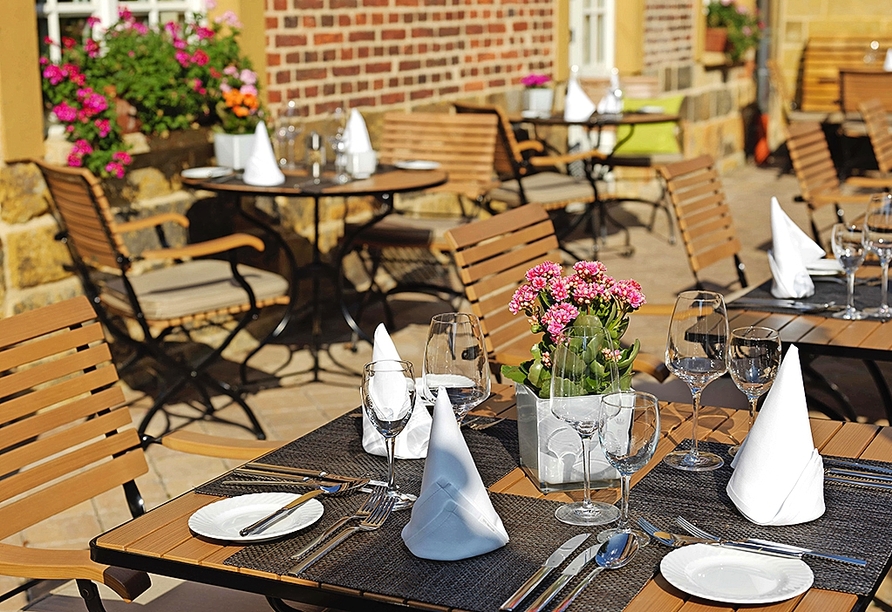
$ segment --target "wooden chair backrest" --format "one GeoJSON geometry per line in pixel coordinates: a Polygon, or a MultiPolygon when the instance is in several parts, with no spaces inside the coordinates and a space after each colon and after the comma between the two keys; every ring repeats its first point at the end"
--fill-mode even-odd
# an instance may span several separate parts
{"type": "Polygon", "coordinates": [[[507,306],[515,291],[524,280],[526,271],[533,266],[548,260],[560,263],[561,259],[553,226],[546,211],[540,205],[528,204],[484,220],[457,227],[446,232],[446,239],[451,249],[473,313],[480,319],[488,353],[495,354],[502,348],[524,336],[531,336],[529,323],[524,316],[511,314],[507,306]]]}
{"type": "Polygon", "coordinates": [[[446,171],[449,177],[446,185],[437,190],[466,192],[483,190],[492,183],[493,160],[497,135],[497,117],[484,115],[461,115],[444,113],[404,112],[391,112],[384,115],[384,126],[378,151],[380,161],[385,164],[411,160],[431,160],[439,163],[442,170],[446,171]]]}
{"type": "Polygon", "coordinates": [[[785,119],[788,113],[795,108],[795,99],[786,82],[782,69],[774,59],[768,59],[766,63],[768,70],[769,78],[769,82],[780,100],[785,119]]]}
{"type": "Polygon", "coordinates": [[[857,71],[840,69],[839,74],[840,102],[843,112],[850,113],[859,113],[859,106],[862,102],[872,99],[877,99],[888,114],[892,111],[892,73],[881,71],[857,71]]]}
{"type": "Polygon", "coordinates": [[[742,248],[736,234],[730,210],[725,197],[721,180],[711,156],[704,155],[696,158],[660,166],[659,171],[666,183],[667,191],[674,209],[690,266],[696,279],[700,270],[723,259],[736,256],[742,248]]]}
{"type": "Polygon", "coordinates": [[[482,114],[497,117],[498,136],[495,149],[494,165],[496,173],[501,177],[509,176],[514,177],[518,175],[523,159],[518,142],[516,138],[510,121],[505,113],[498,106],[490,105],[475,105],[455,102],[454,106],[458,114],[482,114]]]}
{"type": "Polygon", "coordinates": [[[791,162],[799,184],[802,197],[813,209],[819,206],[814,199],[815,195],[839,190],[840,184],[836,168],[833,162],[823,129],[819,123],[802,121],[791,124],[787,127],[788,136],[787,143],[791,162]]]}
{"type": "Polygon", "coordinates": [[[101,184],[97,178],[87,169],[57,166],[36,160],[52,197],[52,201],[65,227],[67,238],[79,258],[88,266],[105,266],[119,269],[121,258],[128,258],[129,254],[119,234],[114,231],[115,222],[101,184]]]}
{"type": "Polygon", "coordinates": [[[803,51],[801,63],[801,99],[800,110],[808,112],[816,111],[829,112],[838,111],[840,98],[839,70],[881,71],[886,49],[892,46],[892,39],[888,36],[843,34],[839,35],[814,36],[810,37],[803,51]],[[878,49],[871,49],[871,43],[878,43],[878,49]],[[864,60],[873,58],[869,64],[864,60]]]}
{"type": "Polygon", "coordinates": [[[892,136],[887,119],[887,111],[882,102],[876,98],[872,98],[859,103],[859,109],[863,118],[876,160],[880,171],[886,173],[892,172],[892,136]]]}
{"type": "Polygon", "coordinates": [[[4,538],[147,473],[147,464],[123,396],[102,328],[87,298],[79,297],[0,320],[0,408],[2,416],[0,430],[0,538],[4,538]]]}

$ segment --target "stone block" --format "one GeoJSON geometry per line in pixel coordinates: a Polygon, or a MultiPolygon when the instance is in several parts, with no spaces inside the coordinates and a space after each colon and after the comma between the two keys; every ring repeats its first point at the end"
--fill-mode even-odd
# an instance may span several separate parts
{"type": "Polygon", "coordinates": [[[128,172],[126,176],[127,183],[133,188],[133,200],[143,200],[157,198],[169,195],[173,192],[170,182],[161,171],[155,168],[140,168],[128,172]]]}
{"type": "Polygon", "coordinates": [[[57,282],[45,284],[24,290],[17,291],[13,294],[6,295],[4,301],[6,302],[5,315],[18,314],[69,299],[83,294],[83,288],[79,279],[74,275],[57,282]]]}
{"type": "Polygon", "coordinates": [[[62,267],[72,262],[67,247],[62,243],[53,239],[59,230],[54,219],[47,215],[35,222],[13,226],[4,239],[6,263],[5,268],[8,272],[7,287],[16,289],[32,287],[60,280],[71,274],[62,267]]]}
{"type": "Polygon", "coordinates": [[[0,168],[0,219],[7,223],[14,224],[24,223],[47,212],[48,208],[48,203],[44,195],[45,185],[40,172],[36,165],[28,163],[19,163],[0,168]]]}

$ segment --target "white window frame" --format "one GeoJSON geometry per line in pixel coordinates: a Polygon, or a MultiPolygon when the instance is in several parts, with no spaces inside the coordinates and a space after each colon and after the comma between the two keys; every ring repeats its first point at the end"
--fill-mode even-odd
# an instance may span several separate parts
{"type": "MultiPolygon", "coordinates": [[[[128,8],[135,16],[146,16],[150,25],[158,25],[161,21],[160,16],[164,13],[175,12],[187,15],[205,10],[205,0],[75,0],[71,1],[51,0],[36,0],[37,16],[46,20],[48,37],[55,41],[60,41],[61,35],[60,18],[71,17],[87,17],[94,16],[99,19],[98,27],[107,28],[117,22],[119,9],[128,8]]],[[[50,59],[57,62],[60,58],[60,49],[54,45],[50,50],[50,59]]]]}
{"type": "Polygon", "coordinates": [[[570,44],[569,57],[570,65],[578,65],[580,76],[608,76],[615,65],[615,22],[616,0],[569,0],[570,11],[569,15],[573,38],[570,44]]]}

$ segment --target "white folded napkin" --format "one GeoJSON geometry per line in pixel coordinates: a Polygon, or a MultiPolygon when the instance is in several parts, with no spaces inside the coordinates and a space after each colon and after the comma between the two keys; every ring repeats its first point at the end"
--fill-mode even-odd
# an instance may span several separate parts
{"type": "Polygon", "coordinates": [[[814,444],[810,428],[799,358],[798,348],[794,345],[788,349],[755,423],[732,462],[734,472],[726,488],[728,495],[744,517],[759,525],[788,525],[808,522],[821,516],[825,510],[823,490],[824,482],[823,461],[814,444]]]}
{"type": "Polygon", "coordinates": [[[888,72],[892,72],[892,48],[887,49],[883,66],[884,71],[888,72]]]}
{"type": "Polygon", "coordinates": [[[431,431],[431,441],[423,475],[420,495],[413,506],[410,520],[402,531],[402,538],[412,554],[420,558],[449,561],[469,558],[495,550],[507,544],[509,538],[500,518],[494,508],[461,432],[445,389],[441,387],[437,394],[431,431]]]}
{"type": "Polygon", "coordinates": [[[607,94],[601,98],[597,106],[597,110],[599,114],[614,114],[623,112],[623,103],[622,98],[618,97],[616,93],[620,91],[619,77],[617,71],[611,72],[610,83],[607,94]]]}
{"type": "Polygon", "coordinates": [[[597,107],[584,91],[579,83],[574,72],[570,78],[567,88],[567,92],[565,100],[564,117],[565,121],[586,121],[595,111],[597,107]]]}
{"type": "Polygon", "coordinates": [[[272,147],[267,128],[265,123],[261,121],[256,125],[254,143],[252,153],[245,165],[243,179],[246,184],[260,186],[272,186],[284,183],[285,177],[280,168],[272,147]]]}
{"type": "MultiPolygon", "coordinates": [[[[416,401],[410,420],[395,440],[395,457],[402,459],[415,459],[427,457],[432,419],[421,397],[421,385],[416,383],[416,401]]],[[[401,359],[392,340],[383,324],[379,324],[374,333],[374,339],[372,361],[390,359],[397,360],[401,359]]],[[[379,433],[363,411],[363,431],[362,444],[365,451],[371,454],[382,456],[387,455],[385,440],[383,436],[379,433]]]]}
{"type": "Polygon", "coordinates": [[[771,293],[778,298],[800,298],[814,295],[814,285],[806,266],[825,257],[826,252],[802,231],[781,208],[776,198],[772,196],[771,208],[772,249],[768,252],[769,265],[773,278],[771,293]]]}
{"type": "Polygon", "coordinates": [[[356,108],[350,110],[350,115],[343,135],[346,143],[346,152],[349,154],[364,153],[372,151],[372,148],[366,124],[362,116],[356,108]]]}

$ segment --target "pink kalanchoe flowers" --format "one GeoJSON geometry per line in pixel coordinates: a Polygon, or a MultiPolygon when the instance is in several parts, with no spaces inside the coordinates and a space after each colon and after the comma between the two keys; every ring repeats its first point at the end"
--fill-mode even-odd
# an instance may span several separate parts
{"type": "Polygon", "coordinates": [[[532,73],[527,75],[521,79],[521,83],[526,87],[533,88],[544,87],[552,80],[548,75],[536,73],[532,73]]]}
{"type": "Polygon", "coordinates": [[[540,321],[550,335],[555,336],[561,333],[567,325],[573,321],[579,316],[580,312],[574,305],[567,303],[560,303],[550,307],[542,316],[540,321]]]}

